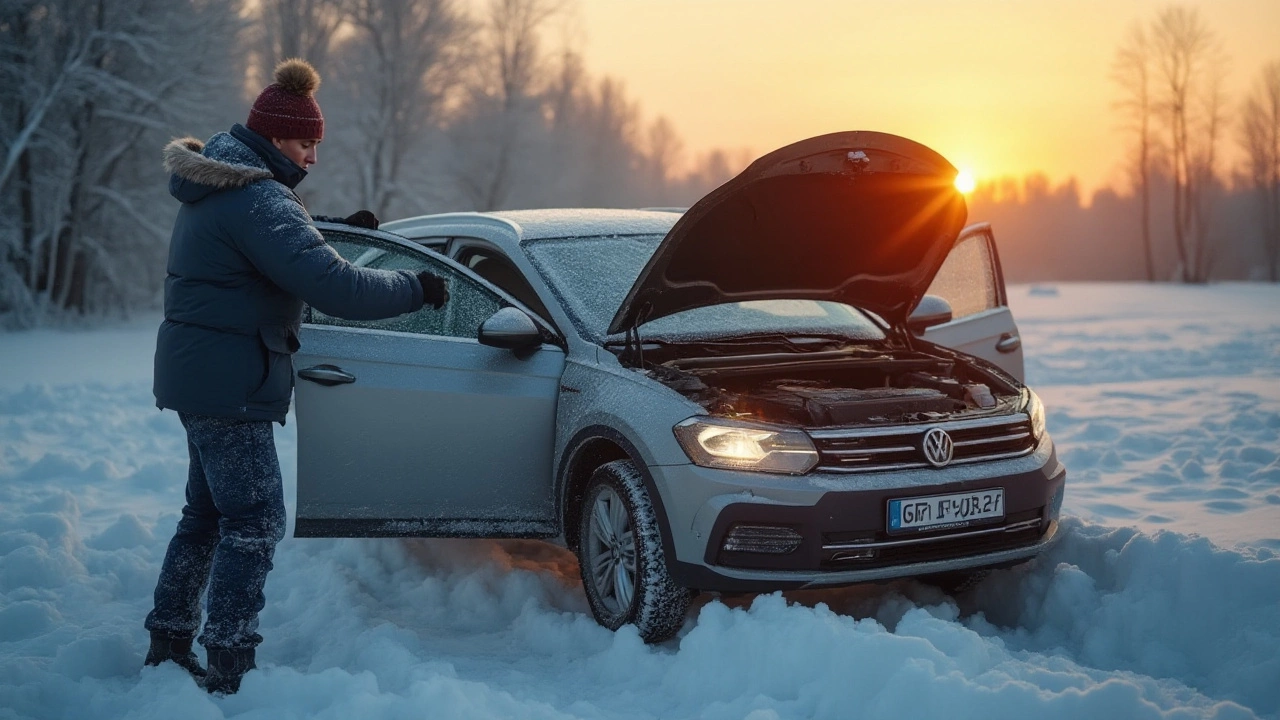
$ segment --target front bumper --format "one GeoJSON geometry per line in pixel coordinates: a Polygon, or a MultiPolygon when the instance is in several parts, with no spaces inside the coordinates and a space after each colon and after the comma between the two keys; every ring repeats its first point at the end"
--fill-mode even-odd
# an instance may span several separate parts
{"type": "Polygon", "coordinates": [[[727,592],[755,592],[806,587],[833,586],[1013,564],[1037,556],[1058,539],[1058,521],[1066,474],[1047,435],[1032,454],[1021,458],[939,469],[846,475],[818,474],[793,478],[712,470],[689,465],[650,468],[659,485],[670,524],[673,580],[686,587],[727,592]],[[1001,521],[909,535],[889,534],[885,526],[889,499],[974,491],[1003,487],[1007,514],[1001,521]],[[777,553],[733,551],[724,544],[732,528],[743,526],[784,528],[800,536],[793,551],[777,553]]]}

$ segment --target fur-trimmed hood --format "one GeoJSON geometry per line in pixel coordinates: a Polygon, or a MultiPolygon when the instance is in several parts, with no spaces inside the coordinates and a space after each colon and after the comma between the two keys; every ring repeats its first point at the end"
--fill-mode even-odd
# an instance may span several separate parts
{"type": "Polygon", "coordinates": [[[213,137],[208,145],[193,137],[175,139],[166,145],[163,151],[164,166],[173,176],[171,190],[184,190],[181,195],[174,191],[175,197],[186,202],[192,202],[214,191],[241,187],[260,180],[271,178],[273,174],[254,152],[225,132],[213,137]]]}
{"type": "Polygon", "coordinates": [[[306,171],[288,158],[267,139],[236,123],[229,132],[217,133],[205,144],[192,137],[174,139],[163,150],[164,166],[171,173],[170,191],[173,196],[184,203],[196,202],[215,192],[244,188],[263,180],[274,179],[290,191],[307,175],[306,171]]]}

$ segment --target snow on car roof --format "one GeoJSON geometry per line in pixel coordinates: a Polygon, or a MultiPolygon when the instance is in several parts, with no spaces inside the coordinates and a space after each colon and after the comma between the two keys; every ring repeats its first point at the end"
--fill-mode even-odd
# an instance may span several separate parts
{"type": "Polygon", "coordinates": [[[655,234],[664,235],[681,216],[677,213],[666,211],[611,209],[541,209],[529,210],[498,211],[485,214],[512,222],[519,228],[521,242],[535,239],[608,235],[655,234]]]}
{"type": "Polygon", "coordinates": [[[382,223],[382,229],[393,233],[455,231],[462,225],[474,228],[478,226],[501,227],[514,232],[519,242],[551,238],[565,238],[620,235],[665,235],[680,217],[680,213],[673,209],[628,209],[563,208],[559,209],[513,210],[485,212],[451,212],[408,217],[382,223]]]}

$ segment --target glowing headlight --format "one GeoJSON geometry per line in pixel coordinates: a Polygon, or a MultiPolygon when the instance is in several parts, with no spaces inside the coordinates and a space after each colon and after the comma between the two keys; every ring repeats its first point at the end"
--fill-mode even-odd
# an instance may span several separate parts
{"type": "Polygon", "coordinates": [[[1028,388],[1027,392],[1028,398],[1025,407],[1025,411],[1029,416],[1031,424],[1032,435],[1038,442],[1044,434],[1046,429],[1045,412],[1043,404],[1036,394],[1028,388]]]}
{"type": "Polygon", "coordinates": [[[794,474],[804,474],[818,463],[818,455],[809,437],[804,432],[793,430],[773,429],[725,420],[695,417],[684,421],[674,427],[675,436],[691,460],[699,466],[727,469],[794,474]]]}

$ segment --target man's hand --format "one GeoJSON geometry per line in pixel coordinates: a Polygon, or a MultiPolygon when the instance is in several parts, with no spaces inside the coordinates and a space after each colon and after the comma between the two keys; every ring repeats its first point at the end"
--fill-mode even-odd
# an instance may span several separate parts
{"type": "Polygon", "coordinates": [[[344,218],[332,216],[325,216],[319,215],[313,216],[313,220],[323,222],[340,223],[362,228],[374,230],[378,229],[380,223],[378,219],[371,211],[365,210],[361,210],[344,218]]]}
{"type": "Polygon", "coordinates": [[[350,215],[341,221],[346,224],[373,230],[378,229],[380,223],[377,217],[369,210],[360,210],[350,215]]]}
{"type": "Polygon", "coordinates": [[[440,309],[449,299],[447,281],[441,277],[424,270],[417,275],[423,291],[424,304],[432,306],[436,309],[440,309]]]}

